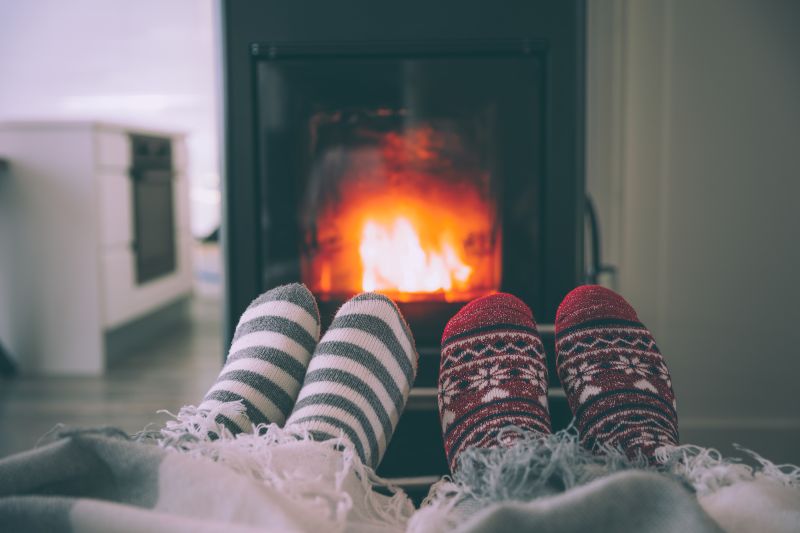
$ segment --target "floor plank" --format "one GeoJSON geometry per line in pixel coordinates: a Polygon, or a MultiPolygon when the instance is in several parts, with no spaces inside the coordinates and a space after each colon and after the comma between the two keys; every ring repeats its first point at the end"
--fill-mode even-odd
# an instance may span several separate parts
{"type": "Polygon", "coordinates": [[[73,427],[113,425],[133,434],[151,423],[162,425],[168,416],[156,413],[160,408],[176,412],[182,405],[198,403],[218,374],[222,360],[221,321],[221,304],[219,298],[205,295],[193,298],[191,309],[191,323],[150,340],[135,351],[113,362],[106,375],[98,378],[76,377],[18,377],[0,379],[0,457],[30,448],[58,423],[73,427]]]}

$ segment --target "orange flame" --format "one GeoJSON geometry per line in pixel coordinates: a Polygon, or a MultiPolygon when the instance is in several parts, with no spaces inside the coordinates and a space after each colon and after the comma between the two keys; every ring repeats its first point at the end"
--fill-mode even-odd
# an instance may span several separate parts
{"type": "Polygon", "coordinates": [[[404,217],[396,217],[390,227],[368,219],[363,228],[359,250],[363,270],[362,283],[362,291],[397,291],[409,293],[422,292],[451,291],[455,285],[464,286],[474,270],[460,258],[454,245],[443,237],[438,247],[427,250],[423,248],[418,233],[410,221],[404,217]]]}
{"type": "Polygon", "coordinates": [[[455,166],[445,152],[455,142],[428,127],[409,130],[402,135],[385,133],[379,146],[354,148],[348,152],[346,170],[335,191],[308,211],[314,214],[313,232],[306,233],[307,251],[303,257],[303,280],[321,300],[341,300],[361,291],[380,291],[399,301],[438,301],[461,302],[496,291],[500,286],[501,259],[500,248],[501,233],[496,220],[496,207],[487,187],[488,175],[481,169],[465,169],[455,166]]]}

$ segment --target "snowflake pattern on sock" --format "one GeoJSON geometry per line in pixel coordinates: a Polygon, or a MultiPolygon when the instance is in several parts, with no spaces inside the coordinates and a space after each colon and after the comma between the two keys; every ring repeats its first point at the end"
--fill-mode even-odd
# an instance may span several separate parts
{"type": "Polygon", "coordinates": [[[466,306],[448,323],[443,336],[439,383],[439,407],[447,457],[452,471],[456,468],[458,455],[467,448],[499,445],[498,434],[505,427],[512,425],[527,429],[546,433],[550,433],[550,421],[546,396],[548,384],[544,350],[529,308],[515,297],[505,294],[496,294],[475,300],[466,306]]]}
{"type": "Polygon", "coordinates": [[[601,445],[619,446],[630,456],[641,453],[652,461],[656,449],[664,444],[678,444],[676,404],[669,371],[649,330],[640,323],[635,312],[623,298],[612,291],[598,286],[584,286],[576,289],[569,294],[559,308],[556,323],[557,369],[584,445],[591,448],[601,445]]]}

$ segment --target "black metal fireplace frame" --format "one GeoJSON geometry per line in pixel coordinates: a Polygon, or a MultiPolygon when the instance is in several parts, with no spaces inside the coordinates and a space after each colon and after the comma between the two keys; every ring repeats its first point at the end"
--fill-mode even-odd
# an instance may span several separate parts
{"type": "MultiPolygon", "coordinates": [[[[223,234],[226,262],[226,339],[230,338],[240,314],[253,297],[265,289],[261,248],[263,234],[256,115],[256,64],[266,58],[353,54],[418,57],[422,55],[516,53],[541,54],[546,66],[545,95],[547,102],[544,129],[545,152],[542,189],[543,219],[539,260],[541,286],[533,308],[540,323],[552,323],[559,300],[583,278],[584,146],[584,1],[576,0],[425,2],[421,0],[406,1],[398,11],[395,4],[355,0],[332,2],[299,0],[289,3],[274,1],[238,0],[220,3],[224,50],[225,136],[224,225],[223,234]],[[483,11],[494,13],[494,17],[480,16],[483,11]],[[366,51],[363,43],[375,43],[366,51]]],[[[502,287],[513,292],[516,287],[502,287]]]]}
{"type": "MultiPolygon", "coordinates": [[[[255,61],[277,61],[301,58],[311,61],[368,59],[450,59],[462,57],[471,58],[530,58],[538,61],[541,68],[545,68],[547,47],[544,41],[520,40],[428,42],[255,43],[250,49],[255,61]]],[[[508,189],[507,196],[499,205],[500,216],[503,220],[503,290],[512,292],[537,309],[542,307],[545,275],[537,274],[547,268],[540,245],[541,220],[535,215],[548,207],[544,204],[540,180],[522,177],[516,172],[505,172],[507,181],[517,176],[517,183],[501,180],[501,185],[508,189]],[[509,208],[512,198],[517,202],[523,189],[538,201],[534,205],[526,206],[535,216],[511,216],[517,210],[509,208]]],[[[262,155],[256,162],[263,216],[262,221],[266,227],[258,244],[262,249],[253,249],[261,261],[265,287],[270,287],[299,280],[299,259],[297,243],[303,238],[297,225],[290,221],[297,218],[293,200],[297,200],[299,179],[283,180],[278,177],[270,177],[262,155]]],[[[398,302],[399,306],[412,329],[420,352],[438,355],[439,339],[447,321],[464,304],[441,302],[398,302]]],[[[538,142],[535,151],[539,156],[530,170],[537,176],[544,176],[547,157],[544,144],[545,134],[540,124],[531,124],[538,142]]],[[[343,301],[319,301],[324,329],[343,301]]],[[[435,382],[436,362],[426,358],[422,365],[423,383],[435,382]]],[[[544,86],[538,86],[538,109],[546,109],[544,86]]],[[[257,128],[256,140],[263,150],[265,142],[257,128]]],[[[261,111],[256,102],[256,114],[261,111]]]]}

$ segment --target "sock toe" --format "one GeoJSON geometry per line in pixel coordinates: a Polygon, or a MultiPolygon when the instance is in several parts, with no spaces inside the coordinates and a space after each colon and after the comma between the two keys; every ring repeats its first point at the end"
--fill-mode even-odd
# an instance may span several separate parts
{"type": "Polygon", "coordinates": [[[638,322],[638,318],[636,312],[624,298],[612,290],[596,285],[585,285],[573,289],[564,299],[557,310],[556,319],[556,331],[571,327],[591,319],[619,319],[638,322]]]}
{"type": "MultiPolygon", "coordinates": [[[[409,381],[413,382],[416,373],[418,358],[414,338],[409,326],[395,302],[383,294],[372,292],[365,292],[354,296],[340,308],[331,326],[344,327],[358,321],[358,327],[369,329],[377,337],[386,342],[393,342],[392,337],[398,341],[407,357],[408,363],[413,371],[409,381]],[[385,330],[384,324],[389,327],[390,331],[385,330]],[[381,321],[376,323],[375,319],[381,321]]],[[[408,368],[404,362],[404,368],[408,368]]]]}
{"type": "Polygon", "coordinates": [[[518,298],[510,294],[504,293],[497,293],[476,299],[466,305],[449,321],[444,330],[442,338],[442,343],[455,336],[489,327],[495,327],[502,324],[536,331],[536,325],[532,312],[528,306],[518,298]]]}
{"type": "Polygon", "coordinates": [[[293,283],[276,287],[262,294],[250,303],[249,307],[252,308],[270,302],[277,301],[290,302],[306,312],[319,324],[320,322],[320,316],[318,306],[316,300],[310,290],[303,283],[293,283]]]}

